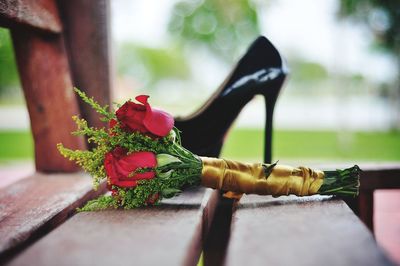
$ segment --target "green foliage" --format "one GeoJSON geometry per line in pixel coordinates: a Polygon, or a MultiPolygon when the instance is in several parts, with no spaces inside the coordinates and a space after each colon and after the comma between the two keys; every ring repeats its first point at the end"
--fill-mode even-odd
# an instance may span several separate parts
{"type": "Polygon", "coordinates": [[[118,208],[119,206],[117,199],[109,195],[103,195],[98,198],[87,202],[84,207],[76,209],[80,212],[85,211],[95,211],[104,210],[112,208],[118,208]]]}
{"type": "Polygon", "coordinates": [[[132,76],[149,86],[150,86],[162,79],[169,78],[186,79],[189,75],[189,68],[181,50],[176,47],[171,47],[167,49],[143,47],[132,43],[124,43],[118,51],[117,59],[118,63],[118,74],[132,76]],[[134,64],[131,62],[140,62],[140,64],[134,64]]]}
{"type": "MultiPolygon", "coordinates": [[[[96,189],[105,177],[104,160],[105,154],[110,151],[113,147],[108,145],[109,141],[108,142],[109,135],[105,128],[98,129],[93,127],[89,127],[86,120],[80,119],[74,115],[73,119],[77,125],[77,130],[71,133],[78,136],[80,135],[88,137],[88,141],[97,144],[97,147],[91,151],[73,150],[66,148],[60,143],[57,147],[61,154],[65,157],[76,162],[80,166],[87,172],[93,176],[93,187],[96,189]]],[[[85,93],[74,87],[75,92],[81,97],[83,101],[90,105],[94,110],[103,116],[103,121],[108,121],[115,118],[115,114],[111,113],[107,111],[108,106],[101,107],[93,98],[88,98],[85,93]]]]}
{"type": "Polygon", "coordinates": [[[80,166],[87,172],[91,174],[93,178],[93,185],[96,190],[97,188],[106,175],[103,164],[105,154],[110,151],[110,147],[108,147],[107,143],[108,134],[104,128],[98,129],[92,127],[88,127],[87,121],[74,116],[73,119],[77,125],[77,130],[71,133],[78,136],[79,135],[88,136],[88,142],[92,142],[98,145],[91,151],[73,150],[66,148],[61,144],[58,144],[57,147],[61,154],[65,157],[76,162],[80,166]]]}
{"type": "Polygon", "coordinates": [[[108,151],[105,146],[100,146],[96,148],[91,151],[73,150],[66,148],[61,144],[58,144],[57,147],[59,151],[64,157],[69,158],[69,160],[74,161],[80,166],[87,172],[91,174],[93,178],[93,185],[95,189],[97,189],[102,180],[106,177],[104,166],[104,156],[108,151]]]}
{"type": "Polygon", "coordinates": [[[175,171],[173,175],[167,179],[158,177],[150,180],[142,180],[138,182],[138,186],[134,189],[125,189],[113,186],[113,189],[117,191],[115,196],[109,195],[104,195],[96,199],[90,201],[82,208],[78,211],[95,211],[122,207],[125,209],[131,209],[151,205],[157,205],[162,198],[169,198],[175,196],[181,192],[181,190],[176,188],[182,188],[186,186],[199,185],[200,181],[199,177],[201,170],[197,169],[186,169],[180,172],[175,171]],[[154,203],[148,200],[156,195],[157,199],[154,203]]]}
{"type": "Polygon", "coordinates": [[[396,0],[388,0],[384,1],[374,0],[340,0],[340,15],[344,17],[350,17],[357,21],[359,21],[363,23],[375,34],[377,42],[389,51],[395,56],[399,58],[400,54],[400,1],[396,0]]]}
{"type": "MultiPolygon", "coordinates": [[[[113,186],[113,189],[117,191],[115,196],[106,195],[87,203],[80,211],[98,210],[121,207],[128,209],[148,205],[151,198],[155,195],[157,195],[156,203],[164,197],[170,197],[180,192],[181,187],[199,184],[202,165],[201,160],[195,155],[182,147],[176,140],[180,139],[178,129],[173,129],[170,134],[162,138],[153,138],[138,132],[127,132],[121,129],[118,125],[110,129],[89,127],[86,120],[76,117],[72,117],[77,125],[77,130],[72,133],[76,135],[88,136],[88,141],[96,144],[96,148],[90,151],[84,150],[73,150],[66,148],[61,144],[58,144],[57,148],[63,156],[74,161],[93,177],[93,182],[95,189],[107,177],[104,166],[105,155],[117,147],[125,148],[128,152],[128,154],[140,151],[145,151],[152,152],[156,154],[167,154],[176,158],[173,164],[163,165],[154,169],[156,177],[149,180],[140,180],[135,188],[127,189],[113,186]]],[[[75,90],[82,99],[103,116],[104,120],[108,121],[115,118],[115,114],[107,111],[107,107],[101,107],[93,98],[89,98],[82,92],[75,88],[75,90]]],[[[141,172],[151,170],[147,168],[141,168],[136,171],[141,172]]]]}
{"type": "Polygon", "coordinates": [[[295,59],[290,62],[292,68],[297,70],[292,73],[291,74],[291,78],[293,79],[293,83],[308,81],[312,80],[313,81],[317,81],[321,80],[328,79],[328,73],[326,69],[320,64],[313,62],[307,62],[297,59],[295,59]]]}
{"type": "Polygon", "coordinates": [[[11,38],[8,30],[0,27],[0,97],[6,90],[16,86],[19,84],[19,78],[16,65],[11,38]]]}
{"type": "Polygon", "coordinates": [[[108,105],[104,106],[102,106],[96,102],[93,98],[94,97],[89,98],[85,93],[81,91],[77,88],[74,88],[74,90],[81,98],[84,102],[88,104],[98,113],[104,117],[100,119],[103,121],[110,121],[111,119],[115,119],[115,114],[109,112],[108,109],[108,105]]]}
{"type": "Polygon", "coordinates": [[[215,0],[195,1],[185,0],[177,3],[174,7],[169,26],[169,31],[175,36],[182,40],[183,43],[193,42],[207,45],[214,51],[217,56],[221,56],[224,60],[232,61],[232,54],[235,54],[243,48],[243,45],[247,45],[259,34],[258,19],[256,9],[251,0],[239,0],[235,1],[215,0]]]}

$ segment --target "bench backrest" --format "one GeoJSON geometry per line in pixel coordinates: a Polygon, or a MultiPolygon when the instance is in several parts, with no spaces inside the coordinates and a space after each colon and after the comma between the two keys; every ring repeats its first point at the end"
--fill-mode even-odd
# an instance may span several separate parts
{"type": "Polygon", "coordinates": [[[35,161],[37,170],[45,172],[69,172],[79,170],[76,166],[59,155],[55,144],[62,142],[67,146],[76,149],[85,149],[84,139],[75,137],[69,133],[76,128],[70,116],[79,114],[93,125],[99,125],[97,115],[85,106],[79,106],[77,99],[73,92],[74,85],[94,97],[102,104],[109,104],[111,83],[110,76],[109,44],[108,1],[66,1],[42,0],[38,1],[7,0],[0,2],[0,26],[10,28],[20,77],[30,117],[31,125],[35,148],[35,161]]]}

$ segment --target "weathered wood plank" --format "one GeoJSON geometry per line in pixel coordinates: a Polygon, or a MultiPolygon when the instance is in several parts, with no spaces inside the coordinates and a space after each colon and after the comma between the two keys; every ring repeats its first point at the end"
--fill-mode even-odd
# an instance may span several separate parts
{"type": "Polygon", "coordinates": [[[200,255],[203,241],[203,236],[212,218],[217,194],[209,189],[199,188],[186,191],[178,197],[164,201],[160,206],[129,210],[115,210],[85,213],[79,213],[30,247],[11,261],[9,265],[24,265],[28,264],[43,265],[196,265],[200,255]]]}
{"type": "Polygon", "coordinates": [[[75,211],[76,207],[80,206],[89,199],[94,197],[105,190],[104,184],[97,192],[92,190],[92,182],[90,177],[82,173],[75,174],[54,174],[50,175],[42,174],[36,174],[31,177],[23,179],[11,185],[0,190],[0,258],[4,259],[8,256],[12,255],[18,248],[47,232],[61,223],[75,211]]]}
{"type": "Polygon", "coordinates": [[[31,125],[35,146],[35,155],[36,169],[39,171],[51,172],[70,171],[76,171],[80,168],[76,164],[67,160],[60,155],[56,147],[57,143],[61,142],[73,149],[86,149],[83,138],[70,135],[71,131],[75,130],[76,126],[70,117],[79,114],[77,102],[73,89],[63,40],[61,35],[40,34],[25,30],[16,29],[11,31],[20,76],[30,117],[31,125]]]}
{"type": "MultiPolygon", "coordinates": [[[[74,85],[93,97],[102,105],[110,105],[111,77],[109,50],[110,45],[109,26],[109,0],[87,0],[83,1],[58,1],[65,31],[66,47],[67,47],[74,85]]],[[[78,100],[82,116],[88,121],[91,126],[103,127],[104,123],[99,120],[99,115],[88,105],[78,100]]]]}
{"type": "Polygon", "coordinates": [[[12,28],[19,25],[23,25],[28,26],[42,30],[55,33],[60,33],[62,30],[61,20],[60,20],[56,4],[54,0],[2,0],[0,3],[0,25],[3,26],[12,28]]]}
{"type": "Polygon", "coordinates": [[[358,214],[360,218],[373,233],[374,231],[374,224],[373,220],[374,210],[374,190],[379,189],[396,189],[400,188],[400,163],[387,163],[385,164],[363,164],[359,166],[363,169],[360,179],[360,194],[358,198],[358,214]]]}
{"type": "Polygon", "coordinates": [[[363,172],[361,176],[361,181],[360,190],[364,190],[385,189],[400,188],[400,164],[390,164],[392,165],[370,166],[366,165],[366,166],[362,168],[363,172]]]}
{"type": "Polygon", "coordinates": [[[374,232],[373,214],[374,212],[374,195],[373,190],[361,190],[358,197],[358,211],[359,211],[358,215],[360,218],[369,229],[372,232],[374,232]]]}
{"type": "MultiPolygon", "coordinates": [[[[363,171],[360,177],[360,195],[356,198],[345,198],[346,202],[361,219],[370,230],[374,232],[373,218],[374,210],[374,200],[373,191],[377,189],[393,189],[400,188],[400,163],[362,163],[358,165],[363,171]]],[[[316,168],[321,169],[332,169],[349,167],[350,165],[345,165],[317,165],[316,168]]]]}
{"type": "Polygon", "coordinates": [[[239,205],[233,217],[232,231],[226,259],[226,265],[352,265],[391,265],[390,261],[386,258],[376,244],[371,234],[367,229],[352,212],[343,201],[328,197],[316,196],[301,198],[291,197],[284,197],[278,198],[254,196],[246,196],[239,205]]]}
{"type": "Polygon", "coordinates": [[[205,242],[203,246],[203,264],[207,266],[210,265],[222,265],[229,240],[231,225],[233,206],[233,204],[237,202],[237,200],[230,199],[224,198],[221,193],[219,200],[215,213],[214,218],[212,223],[207,237],[205,242]]]}
{"type": "Polygon", "coordinates": [[[31,177],[35,172],[35,168],[33,163],[29,162],[30,163],[17,163],[14,165],[6,166],[8,165],[2,165],[0,168],[0,189],[4,188],[17,181],[24,178],[31,177]]]}

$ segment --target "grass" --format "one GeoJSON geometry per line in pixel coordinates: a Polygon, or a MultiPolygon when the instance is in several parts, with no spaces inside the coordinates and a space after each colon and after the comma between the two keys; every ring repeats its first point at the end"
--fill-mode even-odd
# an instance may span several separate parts
{"type": "Polygon", "coordinates": [[[26,131],[0,131],[0,161],[33,159],[34,155],[33,140],[30,132],[26,131]]]}
{"type": "MultiPolygon", "coordinates": [[[[279,130],[274,132],[273,149],[273,155],[274,159],[297,161],[298,160],[337,161],[400,161],[400,132],[345,132],[341,133],[330,131],[287,131],[279,130]]],[[[247,129],[239,128],[231,131],[226,140],[224,147],[222,156],[227,158],[250,161],[261,161],[263,152],[263,131],[258,129],[247,129]]],[[[0,131],[0,161],[33,159],[34,154],[33,147],[33,141],[30,132],[10,131],[0,131]]]]}
{"type": "MultiPolygon", "coordinates": [[[[300,159],[324,161],[346,161],[350,160],[375,161],[400,161],[400,132],[345,132],[341,133],[330,131],[287,131],[277,130],[273,136],[273,159],[296,160],[300,159]]],[[[258,129],[235,129],[229,135],[225,143],[222,156],[234,159],[244,159],[252,161],[261,160],[263,155],[263,131],[258,129]]]]}

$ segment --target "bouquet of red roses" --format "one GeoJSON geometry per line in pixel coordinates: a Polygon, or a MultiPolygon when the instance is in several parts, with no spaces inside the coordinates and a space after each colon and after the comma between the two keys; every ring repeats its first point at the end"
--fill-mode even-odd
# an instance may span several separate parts
{"type": "Polygon", "coordinates": [[[75,116],[73,118],[79,128],[72,134],[88,136],[88,142],[96,143],[96,147],[91,150],[71,150],[58,143],[58,148],[61,154],[74,161],[92,175],[95,190],[105,178],[108,188],[111,192],[87,203],[81,210],[87,211],[122,207],[128,209],[143,206],[156,204],[163,198],[170,198],[181,192],[185,187],[201,185],[226,191],[226,197],[240,197],[243,193],[278,196],[291,194],[302,196],[317,194],[344,195],[358,195],[360,169],[357,165],[344,170],[326,171],[315,170],[305,167],[294,167],[282,165],[257,163],[251,164],[216,158],[200,157],[185,149],[181,144],[179,130],[174,127],[174,120],[171,115],[163,111],[152,108],[148,102],[149,96],[141,95],[135,98],[137,103],[130,100],[119,106],[115,113],[110,112],[84,93],[75,88],[80,97],[100,114],[102,120],[109,123],[109,129],[89,127],[86,121],[75,116]]]}

